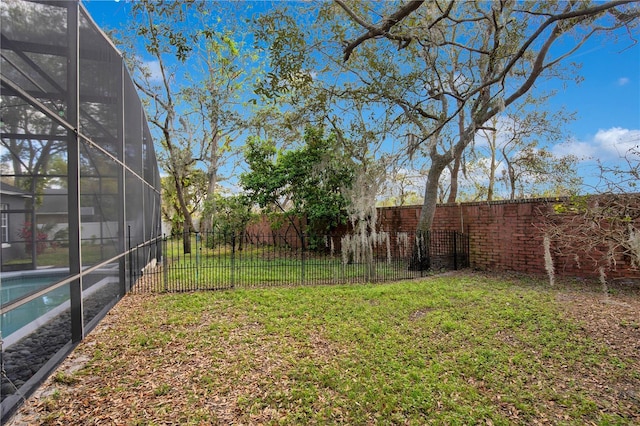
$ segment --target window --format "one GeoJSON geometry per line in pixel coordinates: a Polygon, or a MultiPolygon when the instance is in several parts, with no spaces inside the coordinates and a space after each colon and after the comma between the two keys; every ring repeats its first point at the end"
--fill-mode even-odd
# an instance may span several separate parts
{"type": "Polygon", "coordinates": [[[5,243],[9,242],[9,213],[8,215],[9,205],[4,203],[0,205],[0,243],[5,243]]]}

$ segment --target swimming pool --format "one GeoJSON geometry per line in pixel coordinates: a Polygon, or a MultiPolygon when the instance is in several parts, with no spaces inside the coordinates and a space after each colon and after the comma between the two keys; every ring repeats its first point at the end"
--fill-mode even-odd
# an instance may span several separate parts
{"type": "Polygon", "coordinates": [[[4,304],[11,302],[40,290],[41,289],[62,279],[67,274],[59,273],[46,273],[38,271],[24,272],[18,275],[8,276],[3,276],[0,282],[0,301],[4,304]]]}
{"type": "MultiPolygon", "coordinates": [[[[24,333],[15,334],[19,330],[30,324],[34,327],[38,324],[31,324],[40,319],[40,323],[45,323],[61,311],[59,307],[69,300],[69,285],[66,284],[49,292],[42,296],[7,312],[3,312],[0,318],[0,328],[5,346],[9,346],[19,338],[23,337],[24,333]]],[[[16,300],[43,289],[67,276],[67,272],[41,271],[26,271],[19,274],[12,274],[8,276],[3,276],[0,285],[0,300],[5,304],[16,300]]]]}
{"type": "MultiPolygon", "coordinates": [[[[70,295],[69,284],[67,283],[35,299],[7,312],[3,312],[0,318],[0,327],[4,348],[8,347],[58,316],[70,308],[70,295]]],[[[68,270],[27,271],[2,278],[0,289],[0,297],[3,304],[16,300],[38,291],[68,276],[68,270]]],[[[114,278],[105,278],[83,291],[83,298],[87,297],[105,285],[112,282],[114,278]]]]}

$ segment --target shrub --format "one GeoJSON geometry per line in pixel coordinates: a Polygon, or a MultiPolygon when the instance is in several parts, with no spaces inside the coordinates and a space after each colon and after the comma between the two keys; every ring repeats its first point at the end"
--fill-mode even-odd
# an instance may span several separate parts
{"type": "Polygon", "coordinates": [[[34,242],[36,243],[36,252],[39,256],[41,254],[45,251],[47,244],[48,234],[42,230],[38,229],[36,224],[36,234],[34,239],[33,232],[33,228],[32,223],[27,221],[23,225],[18,234],[20,238],[25,241],[26,249],[27,252],[31,252],[34,242]]]}

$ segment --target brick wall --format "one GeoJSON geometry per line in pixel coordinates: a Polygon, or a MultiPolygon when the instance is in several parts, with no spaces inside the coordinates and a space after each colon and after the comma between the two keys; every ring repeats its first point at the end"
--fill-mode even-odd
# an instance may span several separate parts
{"type": "Polygon", "coordinates": [[[293,223],[283,217],[279,226],[273,228],[267,216],[262,216],[259,220],[250,224],[246,230],[246,237],[251,241],[259,241],[263,244],[270,245],[287,245],[293,248],[299,248],[301,244],[299,236],[300,231],[304,232],[306,222],[298,218],[293,218],[293,223]]]}
{"type": "MultiPolygon", "coordinates": [[[[451,204],[442,204],[437,206],[432,230],[444,229],[462,231],[470,235],[470,262],[473,269],[504,272],[510,271],[538,275],[545,275],[542,227],[544,215],[557,201],[556,199],[532,199],[527,200],[486,202],[451,204]]],[[[395,229],[409,232],[414,231],[417,227],[421,206],[379,208],[379,217],[382,229],[387,230],[395,229]]],[[[593,277],[597,276],[595,265],[579,265],[571,258],[555,258],[554,262],[556,273],[564,276],[593,277]]],[[[631,270],[627,262],[621,259],[616,270],[607,274],[611,277],[638,277],[640,272],[631,270]]]]}
{"type": "MultiPolygon", "coordinates": [[[[483,202],[452,204],[442,204],[437,206],[432,230],[456,230],[469,234],[471,267],[480,270],[503,272],[516,272],[537,275],[545,275],[542,227],[545,212],[552,208],[557,199],[532,199],[528,200],[483,202]]],[[[414,233],[417,227],[421,206],[379,207],[378,212],[381,230],[414,233]]],[[[578,265],[573,258],[554,258],[554,264],[557,275],[583,277],[597,277],[595,265],[578,265]]],[[[616,270],[608,273],[608,277],[639,277],[640,271],[631,270],[628,263],[621,259],[616,270]]],[[[268,223],[264,221],[254,227],[253,232],[270,233],[292,233],[291,227],[285,226],[286,230],[276,231],[270,230],[268,223]]]]}

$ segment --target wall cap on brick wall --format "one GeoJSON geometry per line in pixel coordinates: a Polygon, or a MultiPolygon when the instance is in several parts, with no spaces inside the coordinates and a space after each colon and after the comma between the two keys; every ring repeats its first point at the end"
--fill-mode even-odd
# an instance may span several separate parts
{"type": "MultiPolygon", "coordinates": [[[[477,201],[471,202],[441,203],[436,204],[439,207],[467,206],[490,205],[513,204],[525,204],[550,203],[570,201],[572,197],[568,196],[562,196],[560,197],[552,197],[528,198],[509,200],[477,201]]],[[[422,208],[422,204],[413,204],[415,205],[377,207],[378,210],[416,209],[417,208],[422,208]]],[[[640,193],[623,193],[621,194],[611,194],[614,195],[631,196],[636,195],[640,195],[640,193]]],[[[606,194],[583,194],[584,197],[597,197],[601,195],[608,195],[606,194]]]]}
{"type": "MultiPolygon", "coordinates": [[[[489,205],[514,204],[520,204],[554,202],[562,202],[570,200],[571,197],[566,196],[562,197],[554,197],[532,198],[524,199],[504,200],[482,201],[451,203],[438,203],[437,206],[440,207],[466,206],[489,205]]],[[[378,207],[379,210],[415,209],[422,207],[422,204],[414,204],[416,205],[396,206],[390,206],[378,207]]],[[[589,197],[593,195],[585,195],[589,197]]]]}

